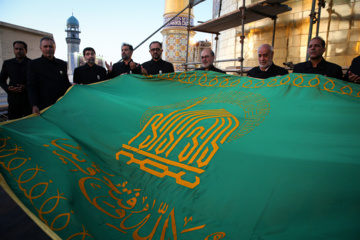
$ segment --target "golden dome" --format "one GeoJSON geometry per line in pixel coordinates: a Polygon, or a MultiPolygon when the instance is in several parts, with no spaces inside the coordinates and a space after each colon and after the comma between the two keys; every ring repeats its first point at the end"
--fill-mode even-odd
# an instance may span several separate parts
{"type": "MultiPolygon", "coordinates": [[[[189,0],[165,0],[165,8],[164,15],[170,14],[174,14],[174,15],[178,13],[184,9],[184,8],[188,6],[189,2],[189,0]]],[[[185,14],[188,15],[188,9],[181,14],[185,14]]],[[[191,12],[191,15],[193,15],[193,9],[191,12]]]]}

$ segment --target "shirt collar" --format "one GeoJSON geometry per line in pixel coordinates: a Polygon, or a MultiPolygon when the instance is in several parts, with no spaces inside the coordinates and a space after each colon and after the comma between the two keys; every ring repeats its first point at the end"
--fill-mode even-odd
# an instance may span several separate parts
{"type": "Polygon", "coordinates": [[[155,60],[151,59],[152,62],[158,64],[162,62],[163,61],[161,57],[158,61],[153,61],[155,60]]]}
{"type": "Polygon", "coordinates": [[[121,63],[122,64],[126,66],[129,66],[130,63],[133,62],[132,58],[129,62],[129,64],[126,64],[123,60],[121,61],[120,59],[121,63]]]}
{"type": "Polygon", "coordinates": [[[95,64],[92,66],[90,66],[90,65],[86,63],[84,64],[85,68],[96,68],[97,66],[97,64],[95,64]]]}
{"type": "MultiPolygon", "coordinates": [[[[323,57],[320,62],[317,64],[316,68],[322,69],[326,68],[325,67],[326,62],[323,57]]],[[[306,62],[305,67],[306,68],[308,69],[313,68],[312,65],[311,61],[310,60],[306,62]]]]}
{"type": "Polygon", "coordinates": [[[56,62],[54,61],[56,60],[55,55],[52,60],[50,60],[47,58],[45,58],[42,54],[41,59],[42,59],[47,62],[50,63],[56,62]]]}
{"type": "Polygon", "coordinates": [[[13,61],[15,63],[20,63],[24,62],[27,58],[26,56],[20,61],[18,61],[17,58],[14,58],[13,61]]]}

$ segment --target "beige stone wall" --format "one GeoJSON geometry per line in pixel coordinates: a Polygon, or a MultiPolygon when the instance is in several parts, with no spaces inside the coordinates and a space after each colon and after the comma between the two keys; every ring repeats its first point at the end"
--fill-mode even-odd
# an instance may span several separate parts
{"type": "MultiPolygon", "coordinates": [[[[345,67],[349,66],[353,58],[360,54],[360,0],[327,0],[325,7],[321,9],[321,16],[319,28],[319,35],[327,42],[327,50],[324,54],[325,59],[345,67]]],[[[305,61],[310,22],[309,15],[311,11],[312,0],[298,1],[300,0],[293,0],[282,3],[292,8],[292,11],[278,15],[274,48],[275,52],[274,59],[275,64],[283,66],[283,62],[293,62],[294,64],[305,61]]],[[[245,25],[244,62],[244,67],[253,67],[258,65],[257,54],[257,48],[262,44],[267,43],[272,44],[273,21],[270,19],[264,19],[259,21],[245,25]]],[[[241,56],[241,47],[240,43],[241,27],[224,31],[219,35],[217,59],[229,59],[236,58],[241,56]]],[[[221,15],[228,13],[237,9],[242,6],[242,0],[223,0],[221,15]]],[[[240,62],[227,62],[225,63],[218,63],[218,67],[223,68],[234,66],[240,66],[240,62]]],[[[246,0],[245,6],[257,1],[246,0]]],[[[316,33],[316,23],[313,27],[313,38],[316,33]]],[[[316,3],[316,11],[318,11],[318,7],[316,3]]]]}
{"type": "Polygon", "coordinates": [[[37,58],[41,56],[41,52],[39,48],[39,43],[40,39],[44,36],[48,36],[53,37],[53,35],[49,33],[35,30],[15,25],[9,24],[4,22],[0,22],[0,66],[2,66],[4,60],[11,59],[9,58],[14,58],[13,47],[12,45],[14,41],[19,40],[26,42],[28,46],[28,52],[27,56],[32,59],[37,58]]]}

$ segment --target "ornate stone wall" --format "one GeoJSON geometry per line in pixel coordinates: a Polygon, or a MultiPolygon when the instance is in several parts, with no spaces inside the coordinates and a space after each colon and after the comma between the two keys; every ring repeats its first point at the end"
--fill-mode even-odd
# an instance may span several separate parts
{"type": "MultiPolygon", "coordinates": [[[[321,15],[319,29],[319,36],[325,40],[328,48],[324,54],[325,59],[345,67],[349,66],[353,58],[360,54],[360,0],[327,0],[325,7],[321,9],[321,15]]],[[[293,10],[278,16],[275,37],[274,52],[274,63],[283,67],[283,62],[293,62],[294,64],[305,61],[306,57],[307,45],[310,21],[309,15],[311,11],[312,0],[301,1],[297,0],[283,2],[293,10]]],[[[245,25],[244,62],[244,67],[253,67],[258,65],[257,54],[257,48],[262,44],[266,43],[271,44],[272,40],[273,22],[271,19],[265,19],[245,25]]],[[[240,57],[241,46],[239,42],[241,33],[241,26],[221,32],[218,43],[217,59],[230,59],[240,57]]],[[[237,9],[242,6],[242,0],[223,0],[222,5],[221,16],[237,9]]],[[[223,68],[234,66],[240,66],[240,62],[227,62],[225,63],[218,63],[218,67],[223,68]]],[[[258,1],[246,0],[245,6],[258,1]]],[[[313,27],[313,38],[316,33],[316,23],[313,27]]],[[[316,12],[318,11],[318,7],[316,3],[316,12]]]]}
{"type": "MultiPolygon", "coordinates": [[[[181,65],[186,61],[187,35],[187,28],[189,20],[191,24],[193,24],[194,16],[192,10],[190,13],[190,20],[189,17],[189,11],[188,9],[174,19],[167,25],[163,29],[161,32],[163,36],[163,59],[170,62],[174,64],[175,71],[184,71],[184,66],[181,65]]],[[[166,0],[165,4],[164,23],[168,22],[169,20],[181,11],[188,5],[188,1],[184,0],[166,0]]],[[[189,46],[189,62],[192,62],[193,48],[191,44],[189,46]]],[[[195,33],[190,31],[189,38],[192,39],[195,33]]]]}

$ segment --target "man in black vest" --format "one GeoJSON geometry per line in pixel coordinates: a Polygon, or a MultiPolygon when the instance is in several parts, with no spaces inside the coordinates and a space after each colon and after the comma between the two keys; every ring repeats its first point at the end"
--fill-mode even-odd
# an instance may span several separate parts
{"type": "Polygon", "coordinates": [[[288,74],[288,70],[285,69],[274,64],[273,61],[274,52],[272,46],[268,44],[262,44],[258,49],[258,56],[259,66],[257,67],[252,68],[247,74],[247,76],[256,78],[265,79],[271,77],[279,76],[288,74]]]}
{"type": "Polygon", "coordinates": [[[13,49],[15,58],[4,61],[0,75],[0,85],[8,95],[8,117],[10,120],[20,118],[25,116],[31,114],[31,109],[26,86],[26,75],[27,65],[30,60],[26,55],[27,53],[27,44],[22,41],[15,41],[13,44],[13,49]],[[9,84],[6,82],[9,77],[9,84]]]}
{"type": "Polygon", "coordinates": [[[149,75],[149,74],[153,75],[155,74],[170,73],[174,72],[174,68],[172,63],[162,60],[161,56],[163,51],[161,42],[155,41],[151,43],[150,44],[149,46],[150,50],[149,51],[152,57],[151,61],[146,62],[141,65],[141,73],[144,75],[149,75]]]}
{"type": "Polygon", "coordinates": [[[127,43],[123,43],[122,46],[122,59],[113,65],[111,64],[113,63],[108,64],[105,62],[106,66],[108,70],[108,78],[113,78],[123,74],[140,74],[141,72],[140,64],[137,63],[133,61],[132,57],[133,51],[133,46],[127,43]]]}
{"type": "Polygon", "coordinates": [[[107,78],[106,72],[105,68],[102,67],[95,64],[96,56],[95,50],[90,47],[88,47],[83,50],[83,55],[85,60],[85,64],[82,66],[75,68],[73,82],[77,84],[89,84],[106,80],[107,78]]]}

